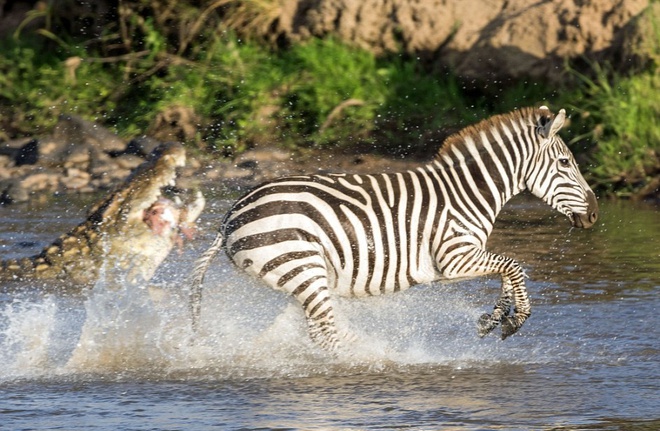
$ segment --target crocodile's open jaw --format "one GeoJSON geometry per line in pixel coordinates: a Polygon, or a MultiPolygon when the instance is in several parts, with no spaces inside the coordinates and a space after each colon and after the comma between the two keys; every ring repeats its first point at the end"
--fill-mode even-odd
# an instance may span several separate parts
{"type": "Polygon", "coordinates": [[[156,148],[149,156],[147,162],[137,168],[131,175],[129,182],[136,184],[131,190],[127,190],[126,197],[128,213],[123,215],[125,220],[142,221],[151,210],[163,196],[163,189],[169,187],[174,187],[177,175],[177,168],[184,166],[186,161],[185,151],[182,145],[178,143],[166,143],[156,148]]]}
{"type": "Polygon", "coordinates": [[[157,235],[163,235],[170,231],[179,224],[180,211],[175,205],[173,201],[169,199],[161,197],[143,213],[143,222],[157,235]]]}
{"type": "Polygon", "coordinates": [[[112,193],[113,198],[96,207],[95,210],[102,213],[98,220],[112,230],[114,235],[128,239],[135,236],[137,230],[147,230],[158,236],[168,236],[182,233],[189,236],[195,221],[201,212],[205,203],[201,193],[176,187],[177,169],[184,166],[186,161],[185,149],[178,143],[165,143],[156,148],[142,165],[138,166],[121,188],[112,193]],[[111,219],[107,216],[113,213],[113,208],[115,214],[111,219]]]}
{"type": "Polygon", "coordinates": [[[149,158],[132,173],[124,189],[117,192],[120,196],[119,211],[115,214],[109,250],[114,262],[112,266],[117,270],[126,269],[125,279],[132,282],[136,280],[149,280],[173,248],[182,246],[184,237],[190,238],[195,226],[195,222],[205,206],[205,201],[200,191],[176,187],[177,169],[185,165],[186,158],[183,146],[177,143],[163,144],[153,151],[149,158]]]}
{"type": "Polygon", "coordinates": [[[182,188],[171,187],[177,177],[177,168],[184,166],[186,159],[184,147],[178,143],[167,143],[159,146],[150,154],[146,161],[136,168],[126,180],[91,207],[85,220],[70,231],[62,235],[36,255],[23,258],[0,261],[0,280],[25,280],[33,278],[57,280],[66,280],[69,287],[94,284],[102,273],[107,280],[143,280],[149,280],[174,247],[182,244],[183,236],[190,235],[205,203],[201,192],[182,188]]]}
{"type": "Polygon", "coordinates": [[[194,224],[204,208],[205,201],[201,192],[197,191],[193,192],[186,190],[182,200],[179,195],[169,198],[161,195],[151,206],[142,212],[142,220],[151,231],[156,235],[166,236],[179,234],[187,239],[191,239],[195,230],[194,224]]]}
{"type": "Polygon", "coordinates": [[[203,209],[205,204],[204,198],[200,192],[176,188],[177,168],[184,166],[186,161],[185,151],[179,143],[168,143],[160,146],[149,157],[155,162],[151,165],[147,165],[147,169],[135,172],[135,181],[144,181],[142,188],[143,193],[137,193],[131,196],[134,200],[130,206],[131,210],[126,220],[138,220],[143,223],[156,235],[164,236],[173,235],[180,239],[180,233],[189,239],[194,229],[194,223],[203,209]]]}

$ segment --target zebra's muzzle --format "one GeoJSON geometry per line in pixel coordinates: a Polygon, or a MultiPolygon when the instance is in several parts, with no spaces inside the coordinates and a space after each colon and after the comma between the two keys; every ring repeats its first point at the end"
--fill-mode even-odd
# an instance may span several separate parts
{"type": "Polygon", "coordinates": [[[597,219],[597,213],[593,213],[587,214],[582,214],[572,213],[571,219],[571,223],[573,227],[582,228],[590,228],[594,224],[597,219]]]}
{"type": "Polygon", "coordinates": [[[588,207],[586,213],[572,213],[570,218],[572,226],[580,228],[589,228],[594,225],[598,218],[598,206],[596,198],[593,192],[589,191],[587,198],[588,207]]]}

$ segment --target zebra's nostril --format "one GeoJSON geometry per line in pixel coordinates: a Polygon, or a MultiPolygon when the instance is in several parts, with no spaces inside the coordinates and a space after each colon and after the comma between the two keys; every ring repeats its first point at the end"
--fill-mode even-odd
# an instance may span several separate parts
{"type": "Polygon", "coordinates": [[[598,216],[597,212],[592,212],[589,217],[589,219],[591,223],[595,223],[597,221],[598,217],[598,216]]]}

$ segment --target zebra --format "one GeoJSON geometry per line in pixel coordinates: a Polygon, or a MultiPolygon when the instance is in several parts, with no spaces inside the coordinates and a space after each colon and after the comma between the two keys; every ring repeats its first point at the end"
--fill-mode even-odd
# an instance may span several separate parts
{"type": "Polygon", "coordinates": [[[595,195],[581,174],[574,157],[558,133],[565,121],[566,113],[562,108],[555,117],[545,105],[539,108],[525,108],[494,116],[462,130],[446,139],[432,161],[403,172],[362,175],[341,173],[291,176],[270,181],[256,187],[237,200],[224,218],[212,245],[196,262],[190,278],[190,304],[194,329],[198,325],[204,276],[213,258],[222,247],[234,264],[274,289],[288,293],[304,308],[310,338],[325,350],[334,351],[341,345],[335,323],[333,296],[362,297],[395,293],[415,285],[439,280],[500,274],[502,281],[501,292],[492,312],[484,314],[478,319],[478,333],[482,338],[500,324],[502,340],[517,332],[531,313],[523,270],[516,260],[486,251],[486,243],[499,212],[513,196],[526,189],[569,218],[571,226],[589,229],[598,219],[598,207],[595,195]]]}

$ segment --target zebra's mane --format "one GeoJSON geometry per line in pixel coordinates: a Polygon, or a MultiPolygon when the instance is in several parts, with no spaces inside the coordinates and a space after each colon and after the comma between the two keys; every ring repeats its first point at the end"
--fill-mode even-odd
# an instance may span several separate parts
{"type": "Polygon", "coordinates": [[[496,115],[464,128],[445,139],[436,154],[435,159],[439,159],[441,155],[445,154],[455,147],[463,150],[466,146],[466,140],[470,137],[477,147],[481,147],[480,133],[488,131],[494,127],[499,129],[500,125],[504,123],[509,124],[513,122],[527,124],[531,127],[539,125],[544,125],[554,116],[549,110],[532,107],[526,107],[503,114],[496,115]]]}

